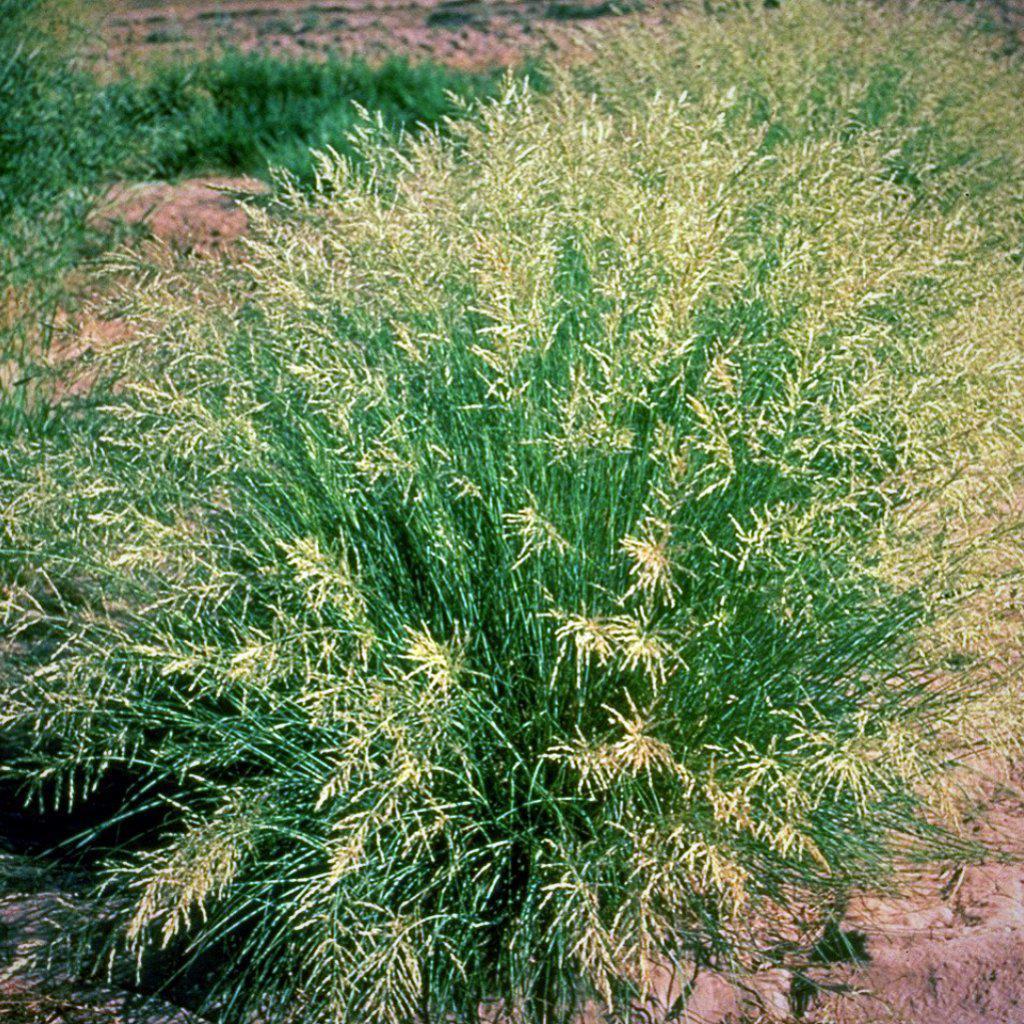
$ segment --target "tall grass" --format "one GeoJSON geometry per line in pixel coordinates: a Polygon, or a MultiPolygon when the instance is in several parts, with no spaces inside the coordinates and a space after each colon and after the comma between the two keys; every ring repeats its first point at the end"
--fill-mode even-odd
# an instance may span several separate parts
{"type": "Polygon", "coordinates": [[[494,93],[500,80],[499,74],[462,72],[428,62],[414,64],[397,57],[373,66],[359,59],[284,60],[255,53],[228,52],[220,56],[158,68],[149,74],[112,83],[107,89],[136,114],[135,119],[151,137],[150,158],[166,177],[211,170],[264,174],[271,168],[286,169],[301,180],[310,181],[315,176],[315,162],[309,150],[330,148],[351,156],[354,150],[350,137],[366,120],[367,112],[385,132],[393,134],[439,124],[445,118],[455,116],[471,101],[494,93]]]}
{"type": "Polygon", "coordinates": [[[590,998],[621,1008],[646,994],[659,965],[682,962],[755,964],[777,937],[858,885],[883,885],[896,854],[956,846],[934,823],[949,769],[966,750],[1018,742],[1020,681],[984,662],[987,625],[1010,609],[1022,551],[1005,512],[1021,479],[1021,274],[1019,270],[1022,72],[954,29],[924,17],[807,0],[768,14],[743,8],[721,19],[688,18],[665,36],[616,38],[537,96],[518,84],[446,140],[426,136],[399,157],[371,139],[361,160],[398,166],[396,176],[369,177],[345,159],[324,159],[316,191],[283,190],[236,263],[142,273],[133,315],[140,339],[109,357],[105,407],[48,448],[24,441],[1,455],[7,628],[26,640],[0,719],[28,747],[18,769],[52,801],[73,803],[127,778],[124,816],[144,819],[137,841],[108,858],[108,884],[128,900],[123,939],[142,956],[169,943],[183,962],[215,952],[225,966],[210,1007],[222,1019],[403,1022],[475,1014],[491,998],[528,1021],[564,1020],[590,998]],[[980,620],[944,617],[985,573],[995,577],[980,620]]]}

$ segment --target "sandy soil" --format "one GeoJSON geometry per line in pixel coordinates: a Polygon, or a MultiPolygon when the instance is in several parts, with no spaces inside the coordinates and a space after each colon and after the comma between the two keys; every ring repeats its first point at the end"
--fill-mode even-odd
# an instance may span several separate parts
{"type": "Polygon", "coordinates": [[[181,251],[218,252],[226,249],[248,230],[249,218],[239,199],[269,192],[268,185],[255,178],[211,175],[182,181],[173,185],[161,182],[118,183],[111,188],[90,217],[90,225],[98,230],[119,228],[141,228],[158,240],[181,251]]]}
{"type": "Polygon", "coordinates": [[[113,63],[167,59],[179,54],[228,47],[283,55],[360,54],[372,60],[396,53],[415,58],[430,57],[461,68],[484,68],[507,65],[558,42],[571,26],[620,20],[659,22],[686,0],[264,0],[115,0],[101,25],[97,49],[113,63]]]}
{"type": "MultiPolygon", "coordinates": [[[[110,0],[99,28],[95,47],[113,63],[169,59],[176,55],[227,46],[284,55],[361,54],[373,60],[394,53],[438,59],[454,66],[473,68],[503,66],[564,40],[574,27],[606,24],[624,19],[629,23],[659,23],[681,6],[693,7],[693,0],[110,0]]],[[[1011,28],[1024,43],[1024,0],[883,0],[948,5],[967,14],[978,6],[994,24],[1011,28]]]]}

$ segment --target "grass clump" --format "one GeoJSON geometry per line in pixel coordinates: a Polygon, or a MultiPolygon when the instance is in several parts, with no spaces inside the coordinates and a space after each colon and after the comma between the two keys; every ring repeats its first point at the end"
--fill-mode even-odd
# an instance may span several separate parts
{"type": "Polygon", "coordinates": [[[350,136],[366,122],[367,111],[383,133],[395,134],[440,123],[443,119],[461,114],[469,102],[494,94],[501,77],[496,73],[461,72],[428,62],[416,63],[393,57],[376,66],[357,58],[298,59],[284,60],[256,53],[231,52],[191,64],[176,64],[157,69],[143,78],[129,78],[107,87],[135,116],[142,129],[152,135],[149,158],[165,177],[214,170],[265,175],[269,168],[285,169],[307,183],[315,176],[315,162],[309,150],[330,148],[350,156],[356,151],[350,136]]]}
{"type": "MultiPolygon", "coordinates": [[[[28,746],[19,768],[53,799],[72,802],[129,779],[124,815],[146,821],[138,841],[108,858],[109,884],[127,899],[123,936],[141,954],[170,942],[183,958],[232,954],[211,1007],[225,1019],[394,1021],[475,1015],[481,1001],[497,998],[527,1021],[564,1019],[590,998],[620,1007],[646,995],[659,966],[686,961],[756,964],[759,950],[854,886],[884,881],[896,852],[943,845],[928,813],[952,757],[976,744],[983,720],[1015,742],[1011,679],[993,686],[971,630],[934,631],[954,597],[979,582],[962,574],[982,519],[1020,480],[1021,399],[1005,381],[1021,368],[1020,279],[1013,212],[1021,165],[1019,69],[974,52],[953,29],[864,7],[808,2],[683,22],[676,34],[606,43],[599,62],[554,75],[546,98],[516,84],[449,140],[420,139],[399,160],[396,176],[369,179],[343,158],[323,161],[317,190],[282,192],[235,264],[146,272],[133,315],[142,337],[111,357],[106,405],[47,446],[23,441],[2,455],[8,628],[26,640],[0,719],[28,746]],[[896,74],[895,100],[869,99],[896,74]],[[999,89],[1008,103],[975,105],[999,89]]],[[[1004,585],[1020,567],[1019,534],[1002,532],[1000,572],[1004,585]]],[[[363,159],[395,162],[375,141],[363,159]]]]}

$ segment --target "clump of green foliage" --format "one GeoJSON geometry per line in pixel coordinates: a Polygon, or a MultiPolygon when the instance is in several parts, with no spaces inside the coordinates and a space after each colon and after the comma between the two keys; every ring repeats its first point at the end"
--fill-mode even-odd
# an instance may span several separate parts
{"type": "Polygon", "coordinates": [[[453,70],[428,62],[414,64],[397,57],[373,66],[360,59],[284,60],[255,53],[230,52],[192,64],[179,63],[158,69],[143,78],[127,78],[107,88],[127,108],[137,110],[135,121],[152,136],[149,158],[166,177],[211,170],[265,174],[269,168],[286,169],[301,180],[310,181],[316,173],[311,149],[331,149],[350,155],[355,151],[351,136],[371,115],[383,131],[394,134],[437,124],[464,111],[467,103],[494,94],[501,77],[496,73],[477,73],[453,70]]]}
{"type": "Polygon", "coordinates": [[[25,440],[0,455],[8,629],[26,639],[0,718],[27,745],[19,769],[53,800],[79,801],[109,778],[133,781],[123,815],[145,814],[143,839],[109,859],[109,884],[129,899],[123,936],[140,953],[176,941],[183,956],[230,952],[214,1006],[224,1019],[403,1022],[475,1013],[494,998],[527,1021],[566,1019],[588,998],[621,1007],[646,995],[660,966],[684,961],[748,963],[789,917],[812,914],[855,885],[879,885],[897,852],[943,844],[928,811],[959,751],[1017,737],[1020,680],[991,678],[967,615],[940,629],[953,600],[976,588],[996,542],[1001,586],[1021,570],[1020,532],[990,528],[1021,479],[1022,397],[1007,383],[1022,370],[1019,191],[1024,157],[1021,69],[984,52],[983,43],[926,17],[809,1],[684,21],[667,35],[605,41],[596,60],[553,74],[546,97],[515,84],[447,140],[424,137],[399,156],[371,139],[359,160],[394,172],[368,175],[344,158],[322,160],[316,190],[283,189],[237,262],[143,272],[133,315],[141,337],[109,358],[106,404],[45,447],[25,440]]]}

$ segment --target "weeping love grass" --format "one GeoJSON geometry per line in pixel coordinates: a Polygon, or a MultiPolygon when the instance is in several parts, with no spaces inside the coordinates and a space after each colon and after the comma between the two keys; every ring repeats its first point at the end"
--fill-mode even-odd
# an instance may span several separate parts
{"type": "Polygon", "coordinates": [[[143,958],[162,946],[224,965],[209,1011],[222,1019],[401,1022],[475,1014],[486,999],[527,1022],[565,1019],[591,999],[620,1009],[647,996],[658,969],[674,962],[746,965],[855,887],[884,885],[896,855],[954,848],[934,816],[958,756],[1018,742],[1020,690],[1010,657],[994,657],[992,622],[1016,642],[1012,589],[1021,565],[1019,521],[1022,287],[1019,260],[1020,70],[944,24],[864,7],[807,2],[683,21],[673,33],[601,42],[600,59],[552,73],[548,96],[516,84],[444,139],[422,138],[400,153],[369,140],[359,165],[324,156],[315,191],[281,190],[237,261],[142,267],[129,311],[140,337],[110,357],[102,408],[69,408],[60,437],[14,445],[2,456],[7,629],[20,640],[1,718],[23,750],[17,769],[49,798],[69,805],[129,778],[124,817],[142,816],[138,839],[108,858],[108,884],[127,901],[121,938],[143,958]]]}

